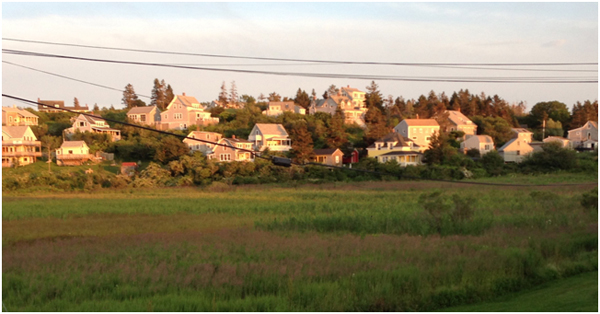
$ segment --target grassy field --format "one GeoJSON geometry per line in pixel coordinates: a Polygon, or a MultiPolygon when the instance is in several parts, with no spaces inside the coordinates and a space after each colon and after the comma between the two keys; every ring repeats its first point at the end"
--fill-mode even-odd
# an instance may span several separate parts
{"type": "Polygon", "coordinates": [[[443,311],[468,312],[515,312],[519,311],[532,312],[598,312],[598,271],[573,276],[569,278],[553,281],[530,290],[516,294],[511,294],[490,302],[473,305],[455,307],[443,309],[443,311]]]}
{"type": "MultiPolygon", "coordinates": [[[[3,194],[3,262],[2,295],[5,306],[11,311],[430,311],[461,305],[480,303],[559,279],[597,270],[597,211],[591,211],[580,206],[581,195],[597,185],[597,181],[565,176],[565,181],[582,184],[563,187],[497,187],[428,182],[371,182],[289,186],[266,185],[237,187],[216,184],[205,188],[189,188],[104,190],[92,193],[46,194],[3,194]]],[[[528,180],[548,183],[561,181],[558,175],[528,180]]]]}

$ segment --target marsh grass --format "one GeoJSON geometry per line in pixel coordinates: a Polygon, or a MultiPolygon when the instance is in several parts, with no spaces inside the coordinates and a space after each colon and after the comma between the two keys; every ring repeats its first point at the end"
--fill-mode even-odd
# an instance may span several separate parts
{"type": "Polygon", "coordinates": [[[9,311],[430,311],[450,306],[480,302],[556,279],[597,270],[597,214],[581,207],[581,187],[528,189],[470,188],[417,182],[413,186],[402,183],[367,182],[360,184],[325,184],[295,187],[268,186],[204,189],[154,189],[114,191],[110,193],[12,196],[3,198],[3,300],[9,311]],[[441,229],[433,228],[422,195],[446,195],[451,208],[442,217],[441,229]],[[452,211],[472,199],[466,214],[453,220],[452,211]],[[451,198],[455,193],[461,196],[457,203],[451,198]]]}

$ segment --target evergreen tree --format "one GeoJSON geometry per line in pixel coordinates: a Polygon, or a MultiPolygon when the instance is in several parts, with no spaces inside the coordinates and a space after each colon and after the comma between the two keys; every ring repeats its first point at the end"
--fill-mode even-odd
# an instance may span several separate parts
{"type": "Polygon", "coordinates": [[[588,121],[598,121],[598,102],[597,100],[592,103],[590,100],[586,100],[583,105],[579,102],[573,105],[572,110],[572,118],[569,124],[569,129],[573,129],[578,128],[584,125],[588,121]]]}
{"type": "Polygon", "coordinates": [[[228,95],[226,87],[226,83],[223,81],[221,88],[221,91],[218,97],[218,101],[220,105],[226,108],[228,107],[228,101],[229,103],[228,95]]]}
{"type": "Polygon", "coordinates": [[[430,144],[428,149],[423,153],[424,161],[428,164],[442,164],[458,153],[457,149],[451,146],[448,142],[448,135],[444,133],[435,133],[431,138],[430,144]]]}
{"type": "Polygon", "coordinates": [[[345,116],[342,110],[338,107],[335,112],[332,118],[328,129],[326,138],[327,144],[330,148],[342,148],[348,141],[348,135],[345,130],[344,124],[345,116]]]}
{"type": "Polygon", "coordinates": [[[372,80],[371,85],[367,86],[367,91],[368,91],[365,96],[367,109],[368,108],[375,107],[379,110],[380,113],[386,112],[383,106],[383,98],[381,93],[378,89],[378,85],[373,81],[372,80]]]}
{"type": "Polygon", "coordinates": [[[316,97],[316,93],[314,88],[313,87],[311,95],[312,99],[315,99],[316,97]]]}
{"type": "Polygon", "coordinates": [[[80,108],[80,105],[78,100],[75,96],[74,101],[74,106],[76,109],[80,108]]]}
{"type": "Polygon", "coordinates": [[[293,157],[294,162],[300,163],[304,163],[310,161],[312,156],[314,158],[314,152],[313,141],[311,135],[308,130],[307,123],[303,120],[301,120],[296,123],[293,126],[290,133],[290,137],[292,141],[292,148],[290,153],[293,157]]]}
{"type": "Polygon", "coordinates": [[[365,141],[368,146],[372,144],[377,140],[383,137],[392,130],[388,127],[384,116],[379,108],[375,104],[373,106],[369,108],[365,116],[365,120],[367,127],[365,134],[365,141]]]}
{"type": "Polygon", "coordinates": [[[299,88],[297,92],[296,97],[294,100],[294,103],[299,106],[307,110],[309,109],[310,105],[310,99],[307,93],[299,88]]]}
{"type": "MultiPolygon", "coordinates": [[[[168,85],[167,86],[165,92],[166,96],[165,103],[165,107],[168,106],[175,97],[174,91],[173,90],[170,84],[168,85]]],[[[164,81],[163,79],[162,84],[164,87],[164,81]]]]}
{"type": "Polygon", "coordinates": [[[339,90],[336,86],[332,84],[328,89],[326,92],[327,93],[327,97],[325,98],[328,98],[332,96],[337,95],[337,94],[339,90]]]}
{"type": "Polygon", "coordinates": [[[127,84],[123,93],[122,103],[125,105],[125,108],[130,109],[136,106],[137,104],[138,98],[132,85],[131,84],[127,84]]]}
{"type": "Polygon", "coordinates": [[[96,102],[93,108],[93,111],[97,113],[101,110],[100,109],[98,105],[97,104],[96,102]]]}
{"type": "Polygon", "coordinates": [[[165,110],[168,103],[166,103],[166,88],[164,85],[164,81],[163,79],[162,84],[157,78],[154,80],[154,84],[151,95],[151,106],[157,106],[161,111],[165,110]]]}
{"type": "Polygon", "coordinates": [[[231,87],[229,97],[229,104],[234,108],[238,108],[238,104],[239,100],[237,89],[235,82],[236,81],[232,81],[231,83],[231,87]]]}

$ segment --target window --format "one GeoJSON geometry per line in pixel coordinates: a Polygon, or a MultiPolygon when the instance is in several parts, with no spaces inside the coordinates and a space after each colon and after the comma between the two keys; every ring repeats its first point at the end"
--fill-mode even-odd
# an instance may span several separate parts
{"type": "Polygon", "coordinates": [[[411,139],[416,140],[417,140],[417,137],[415,136],[411,139]]]}
{"type": "Polygon", "coordinates": [[[140,120],[143,122],[147,121],[146,120],[146,115],[140,115],[140,120]]]}
{"type": "Polygon", "coordinates": [[[320,163],[324,163],[326,161],[326,157],[324,156],[317,156],[317,161],[320,163]]]}
{"type": "Polygon", "coordinates": [[[490,150],[490,145],[485,145],[485,150],[490,150]]]}
{"type": "Polygon", "coordinates": [[[85,126],[85,122],[80,122],[79,125],[80,127],[84,127],[85,126]]]}
{"type": "Polygon", "coordinates": [[[518,149],[516,152],[517,157],[518,156],[520,155],[520,151],[518,149]]]}
{"type": "Polygon", "coordinates": [[[68,150],[68,154],[73,154],[73,150],[68,150]]]}
{"type": "Polygon", "coordinates": [[[231,159],[231,154],[220,154],[220,161],[230,161],[231,159]]]}
{"type": "Polygon", "coordinates": [[[427,140],[425,141],[430,141],[431,138],[429,136],[425,138],[427,140]]]}
{"type": "Polygon", "coordinates": [[[336,164],[339,163],[339,156],[335,156],[335,162],[336,164]]]}

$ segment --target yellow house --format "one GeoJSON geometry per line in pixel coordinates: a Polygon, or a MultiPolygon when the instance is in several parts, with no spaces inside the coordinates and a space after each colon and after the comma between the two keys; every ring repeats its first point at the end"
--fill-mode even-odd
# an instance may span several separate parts
{"type": "Polygon", "coordinates": [[[282,124],[268,124],[258,123],[253,128],[247,140],[254,143],[254,150],[261,151],[265,150],[267,147],[271,151],[289,151],[291,148],[291,139],[282,124]]]}
{"type": "Polygon", "coordinates": [[[2,167],[10,167],[16,165],[27,165],[35,162],[37,157],[41,157],[41,143],[36,137],[29,126],[2,126],[2,167]]]}
{"type": "Polygon", "coordinates": [[[56,157],[57,165],[61,166],[68,165],[80,165],[84,162],[89,160],[93,157],[89,152],[89,148],[84,141],[64,141],[60,148],[56,149],[56,157]]]}
{"type": "Polygon", "coordinates": [[[440,127],[437,121],[433,119],[403,119],[399,124],[394,127],[394,131],[399,134],[409,139],[419,146],[420,152],[423,152],[429,148],[429,144],[431,140],[432,136],[440,131],[440,127]]]}
{"type": "Polygon", "coordinates": [[[21,109],[13,105],[13,107],[2,107],[2,125],[11,126],[25,126],[38,125],[38,116],[26,110],[21,109]]]}
{"type": "Polygon", "coordinates": [[[515,132],[515,137],[505,144],[498,150],[499,154],[503,157],[505,162],[515,162],[519,163],[523,160],[525,156],[533,152],[534,148],[530,144],[532,141],[532,137],[533,133],[523,128],[512,128],[513,132],[515,132]]]}
{"type": "Polygon", "coordinates": [[[311,158],[311,162],[315,162],[324,164],[332,166],[342,166],[344,153],[338,148],[334,148],[332,149],[313,149],[314,157],[311,158]]]}
{"type": "Polygon", "coordinates": [[[421,163],[422,159],[421,148],[410,139],[396,132],[391,132],[382,138],[375,141],[372,145],[367,148],[368,156],[375,158],[378,162],[383,163],[394,160],[402,166],[413,165],[417,165],[421,163]]]}
{"type": "Polygon", "coordinates": [[[447,110],[448,116],[449,126],[446,127],[446,132],[457,131],[463,131],[465,134],[465,136],[470,135],[476,135],[477,125],[459,111],[451,110],[447,110]]]}

